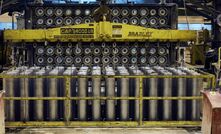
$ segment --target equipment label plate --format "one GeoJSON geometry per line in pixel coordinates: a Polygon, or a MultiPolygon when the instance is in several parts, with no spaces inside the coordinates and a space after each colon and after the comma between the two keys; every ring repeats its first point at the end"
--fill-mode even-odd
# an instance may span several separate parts
{"type": "Polygon", "coordinates": [[[60,31],[61,34],[94,34],[94,29],[92,28],[61,28],[60,31]]]}

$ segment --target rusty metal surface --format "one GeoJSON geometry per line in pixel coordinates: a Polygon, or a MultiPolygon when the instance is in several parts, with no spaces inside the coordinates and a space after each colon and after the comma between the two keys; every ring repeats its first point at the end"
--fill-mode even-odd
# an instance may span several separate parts
{"type": "Polygon", "coordinates": [[[202,130],[203,134],[220,134],[221,132],[221,94],[217,92],[208,92],[208,91],[203,93],[203,113],[202,130]]]}
{"type": "Polygon", "coordinates": [[[4,114],[5,116],[4,112],[4,108],[3,97],[4,92],[0,91],[0,134],[4,134],[5,132],[5,121],[4,114]]]}

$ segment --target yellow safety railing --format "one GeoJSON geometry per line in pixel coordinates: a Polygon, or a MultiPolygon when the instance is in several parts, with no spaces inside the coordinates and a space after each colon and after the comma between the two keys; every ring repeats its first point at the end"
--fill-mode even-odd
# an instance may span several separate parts
{"type": "Polygon", "coordinates": [[[161,97],[154,97],[156,96],[144,97],[143,94],[143,80],[149,78],[201,78],[207,81],[210,89],[215,89],[215,76],[207,73],[203,73],[202,75],[192,76],[187,75],[185,76],[174,76],[176,75],[168,76],[142,76],[87,76],[12,76],[1,74],[0,78],[60,78],[65,79],[65,97],[9,97],[4,97],[4,100],[65,100],[65,111],[66,109],[65,117],[65,121],[6,121],[6,127],[88,127],[92,126],[103,127],[135,127],[158,126],[200,126],[201,122],[199,121],[143,121],[143,101],[146,100],[198,100],[202,99],[202,96],[195,96],[161,97]],[[70,114],[70,106],[71,100],[98,100],[96,99],[105,100],[139,100],[139,121],[73,121],[69,120],[70,114]],[[73,78],[96,78],[139,78],[139,97],[71,97],[70,91],[71,87],[71,82],[69,81],[73,78]]]}

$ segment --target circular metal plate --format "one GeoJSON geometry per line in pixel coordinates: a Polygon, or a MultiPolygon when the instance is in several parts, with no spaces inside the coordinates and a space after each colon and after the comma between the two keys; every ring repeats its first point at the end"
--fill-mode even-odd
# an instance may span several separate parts
{"type": "Polygon", "coordinates": [[[120,18],[117,17],[113,17],[112,20],[113,23],[120,23],[120,18]]]}
{"type": "Polygon", "coordinates": [[[80,17],[75,17],[74,20],[74,24],[77,24],[75,25],[80,24],[82,23],[82,18],[80,17]]]}
{"type": "Polygon", "coordinates": [[[81,14],[81,10],[80,9],[76,9],[74,13],[75,13],[76,16],[79,16],[81,14]]]}
{"type": "Polygon", "coordinates": [[[156,27],[158,23],[158,19],[155,17],[151,17],[149,20],[149,24],[154,27],[156,27]]]}
{"type": "Polygon", "coordinates": [[[148,19],[146,17],[142,17],[140,20],[140,25],[145,26],[148,24],[148,19]]]}
{"type": "Polygon", "coordinates": [[[95,64],[99,64],[101,61],[100,57],[94,57],[93,60],[94,65],[95,64]]]}
{"type": "Polygon", "coordinates": [[[120,10],[118,8],[114,8],[111,10],[111,14],[114,16],[118,16],[120,14],[120,10]]]}
{"type": "Polygon", "coordinates": [[[39,55],[44,55],[45,54],[45,50],[44,47],[37,47],[36,50],[36,54],[39,55]]]}
{"type": "Polygon", "coordinates": [[[54,20],[52,18],[48,18],[46,21],[46,25],[48,26],[52,26],[54,24],[54,20]]]}
{"type": "Polygon", "coordinates": [[[132,9],[131,12],[132,17],[133,16],[137,16],[138,14],[138,10],[136,9],[132,9]]]}
{"type": "Polygon", "coordinates": [[[84,50],[84,54],[87,55],[91,54],[92,51],[91,48],[85,48],[84,50]]]}
{"type": "Polygon", "coordinates": [[[147,62],[147,58],[145,57],[141,57],[140,60],[141,65],[142,64],[146,64],[147,62]]]}
{"type": "Polygon", "coordinates": [[[160,56],[158,59],[159,66],[160,65],[166,65],[167,61],[167,58],[164,56],[160,56]]]}
{"type": "Polygon", "coordinates": [[[121,61],[123,64],[127,64],[129,62],[129,58],[127,57],[123,57],[121,60],[121,61]]]}
{"type": "Polygon", "coordinates": [[[38,20],[37,18],[36,24],[39,25],[43,25],[44,23],[44,19],[43,18],[39,18],[38,20]]]}
{"type": "Polygon", "coordinates": [[[124,16],[128,16],[129,14],[129,9],[127,8],[123,8],[121,11],[121,15],[124,16]]]}
{"type": "Polygon", "coordinates": [[[92,20],[93,19],[89,17],[85,17],[84,19],[83,17],[83,21],[85,24],[93,22],[92,20]]]}
{"type": "Polygon", "coordinates": [[[80,56],[76,56],[74,59],[74,64],[77,64],[78,65],[82,64],[82,58],[80,56]]]}
{"type": "Polygon", "coordinates": [[[131,64],[136,64],[137,62],[137,58],[136,57],[132,57],[131,60],[131,64]]]}
{"type": "Polygon", "coordinates": [[[124,55],[128,55],[129,53],[129,48],[127,47],[123,47],[121,50],[121,54],[124,55]]]}
{"type": "Polygon", "coordinates": [[[55,52],[55,48],[50,46],[51,47],[47,47],[46,50],[46,55],[52,56],[52,54],[53,56],[55,52]]]}
{"type": "Polygon", "coordinates": [[[63,14],[63,9],[59,8],[58,7],[55,11],[55,15],[58,16],[62,16],[63,14]]]}
{"type": "Polygon", "coordinates": [[[130,20],[130,24],[135,25],[137,25],[139,23],[139,19],[136,17],[132,17],[130,20]]]}
{"type": "Polygon", "coordinates": [[[83,59],[83,63],[86,65],[88,65],[92,64],[92,57],[90,56],[85,56],[83,59]]]}
{"type": "Polygon", "coordinates": [[[158,54],[161,55],[166,55],[167,53],[167,49],[164,47],[159,47],[158,50],[158,54]]]}
{"type": "Polygon", "coordinates": [[[54,62],[54,61],[53,57],[48,57],[47,60],[47,64],[53,64],[54,62]]]}
{"type": "Polygon", "coordinates": [[[88,16],[91,14],[91,10],[89,9],[85,9],[84,13],[87,17],[88,16]]]}
{"type": "Polygon", "coordinates": [[[140,11],[140,15],[143,16],[147,16],[148,14],[148,9],[144,8],[141,8],[140,11]]]}
{"type": "Polygon", "coordinates": [[[57,65],[61,65],[62,64],[64,60],[62,56],[59,56],[55,57],[55,64],[57,65]]]}
{"type": "Polygon", "coordinates": [[[73,23],[73,18],[71,17],[66,17],[64,20],[64,24],[67,25],[72,25],[73,23]]]}
{"type": "Polygon", "coordinates": [[[125,24],[129,24],[129,18],[125,17],[127,18],[122,18],[121,21],[121,23],[125,24]]]}
{"type": "Polygon", "coordinates": [[[71,16],[72,14],[72,9],[67,9],[65,12],[66,17],[67,16],[71,16]]]}
{"type": "Polygon", "coordinates": [[[148,61],[149,65],[153,66],[157,64],[157,57],[155,56],[150,56],[148,59],[148,61]]]}
{"type": "Polygon", "coordinates": [[[112,57],[112,61],[113,59],[112,63],[115,64],[119,64],[120,60],[121,59],[117,56],[118,57],[112,57]]]}
{"type": "Polygon", "coordinates": [[[58,26],[62,26],[64,22],[62,21],[64,21],[62,17],[58,17],[56,18],[55,19],[55,25],[58,26]]]}
{"type": "Polygon", "coordinates": [[[69,47],[65,49],[65,54],[68,55],[72,55],[72,48],[69,47]]]}
{"type": "Polygon", "coordinates": [[[45,12],[46,11],[42,8],[36,8],[35,11],[36,16],[44,16],[45,12]]]}
{"type": "Polygon", "coordinates": [[[157,50],[155,47],[150,47],[149,52],[149,54],[154,55],[152,54],[156,54],[157,50]]]}
{"type": "Polygon", "coordinates": [[[168,10],[165,8],[160,8],[158,11],[159,16],[166,16],[168,14],[168,10]]]}
{"type": "Polygon", "coordinates": [[[132,55],[136,55],[137,53],[137,48],[131,48],[130,50],[132,55]]]}
{"type": "Polygon", "coordinates": [[[79,55],[82,54],[82,48],[78,47],[76,47],[76,49],[75,47],[73,51],[75,55],[79,55]]]}
{"type": "Polygon", "coordinates": [[[151,16],[155,16],[157,13],[156,9],[152,9],[151,8],[150,13],[151,16]]]}
{"type": "Polygon", "coordinates": [[[110,62],[110,57],[106,56],[108,57],[103,57],[102,59],[102,63],[105,64],[109,64],[110,62]]]}
{"type": "Polygon", "coordinates": [[[52,8],[47,8],[46,11],[46,16],[53,16],[54,14],[54,9],[52,8]]]}
{"type": "Polygon", "coordinates": [[[141,48],[140,51],[141,54],[144,55],[146,54],[146,48],[141,48]]]}
{"type": "Polygon", "coordinates": [[[56,50],[56,55],[62,55],[63,53],[63,48],[61,47],[57,47],[56,50]]]}
{"type": "Polygon", "coordinates": [[[71,56],[66,56],[65,59],[65,64],[70,65],[72,65],[74,62],[74,58],[71,56]]]}
{"type": "Polygon", "coordinates": [[[36,58],[36,64],[39,65],[44,65],[45,63],[45,58],[42,56],[40,56],[36,58]]]}
{"type": "Polygon", "coordinates": [[[159,25],[163,26],[167,25],[167,19],[165,18],[160,18],[159,21],[159,25]]]}
{"type": "Polygon", "coordinates": [[[94,48],[93,50],[93,54],[96,55],[100,55],[101,53],[101,49],[99,48],[94,48]]]}

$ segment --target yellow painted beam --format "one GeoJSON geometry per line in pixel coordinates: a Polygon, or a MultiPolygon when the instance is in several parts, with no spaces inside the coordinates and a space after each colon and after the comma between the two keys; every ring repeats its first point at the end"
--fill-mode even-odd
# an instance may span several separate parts
{"type": "Polygon", "coordinates": [[[139,125],[139,123],[135,121],[70,121],[69,124],[66,124],[66,122],[58,121],[30,121],[28,122],[6,122],[6,126],[7,128],[14,127],[148,127],[152,126],[157,127],[172,127],[191,126],[201,126],[201,121],[143,121],[143,125],[139,125]]]}
{"type": "Polygon", "coordinates": [[[141,99],[140,98],[140,97],[4,97],[4,101],[5,100],[194,100],[202,99],[202,96],[184,96],[180,97],[182,96],[176,97],[157,97],[153,96],[149,97],[143,97],[141,96],[141,99]]]}
{"type": "Polygon", "coordinates": [[[62,27],[61,28],[30,30],[8,30],[4,31],[4,42],[40,42],[47,41],[54,42],[58,41],[63,42],[85,42],[98,41],[115,42],[113,41],[119,42],[128,41],[126,42],[135,41],[158,41],[165,42],[170,41],[168,42],[189,41],[196,41],[197,35],[197,31],[183,30],[163,30],[147,28],[125,24],[118,23],[102,22],[97,23],[83,24],[78,25],[62,27]]]}

